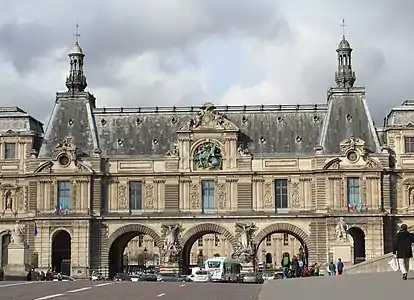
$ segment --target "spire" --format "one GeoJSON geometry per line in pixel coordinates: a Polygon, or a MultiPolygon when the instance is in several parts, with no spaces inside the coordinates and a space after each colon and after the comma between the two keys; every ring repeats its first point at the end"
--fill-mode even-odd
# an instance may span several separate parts
{"type": "Polygon", "coordinates": [[[76,32],[74,33],[75,39],[75,44],[73,48],[69,54],[68,54],[70,62],[70,66],[69,75],[66,80],[66,85],[69,91],[74,92],[80,92],[84,91],[87,86],[86,77],[85,77],[83,68],[84,64],[84,55],[82,50],[79,44],[79,26],[77,22],[76,27],[76,32]]]}
{"type": "Polygon", "coordinates": [[[339,44],[337,49],[338,57],[338,70],[335,74],[335,80],[338,87],[343,88],[352,88],[356,80],[355,72],[352,69],[351,58],[351,54],[353,49],[351,48],[349,43],[346,39],[345,34],[345,29],[346,25],[344,19],[343,19],[341,24],[343,37],[339,44]]]}

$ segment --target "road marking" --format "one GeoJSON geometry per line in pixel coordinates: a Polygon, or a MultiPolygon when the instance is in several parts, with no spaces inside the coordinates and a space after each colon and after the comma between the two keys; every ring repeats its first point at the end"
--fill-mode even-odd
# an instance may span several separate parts
{"type": "Polygon", "coordinates": [[[54,298],[65,295],[62,293],[60,294],[55,294],[42,297],[34,299],[35,300],[44,300],[54,298]]]}
{"type": "Polygon", "coordinates": [[[72,293],[88,290],[93,288],[91,287],[85,287],[83,288],[76,289],[74,290],[70,290],[66,292],[68,293],[72,293]]]}
{"type": "Polygon", "coordinates": [[[181,284],[180,287],[182,287],[187,286],[185,284],[181,284]]]}
{"type": "Polygon", "coordinates": [[[94,285],[94,287],[100,287],[114,284],[112,283],[104,283],[100,284],[94,285]]]}
{"type": "Polygon", "coordinates": [[[8,287],[22,285],[31,284],[38,283],[40,282],[25,282],[23,283],[16,283],[10,284],[0,285],[0,288],[4,287],[8,287]]]}
{"type": "Polygon", "coordinates": [[[157,297],[161,297],[165,295],[165,293],[160,293],[162,294],[157,295],[157,297]]]}

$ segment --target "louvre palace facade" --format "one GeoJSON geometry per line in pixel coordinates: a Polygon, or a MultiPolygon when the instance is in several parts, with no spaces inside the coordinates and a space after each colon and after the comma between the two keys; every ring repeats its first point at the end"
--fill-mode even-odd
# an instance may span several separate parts
{"type": "Polygon", "coordinates": [[[324,263],[334,258],[333,249],[345,227],[348,241],[352,244],[353,263],[381,256],[389,251],[398,225],[403,222],[414,226],[414,101],[405,101],[401,106],[390,109],[382,127],[375,127],[367,105],[365,88],[355,85],[356,77],[351,64],[351,46],[344,37],[333,55],[337,56],[336,84],[319,104],[287,105],[216,106],[212,103],[188,107],[167,107],[103,108],[91,93],[85,91],[87,84],[84,72],[84,53],[77,42],[69,56],[69,74],[66,80],[67,92],[58,92],[49,124],[44,130],[43,124],[22,109],[15,107],[0,107],[0,229],[2,240],[1,262],[4,267],[11,263],[9,244],[17,219],[21,228],[22,240],[26,247],[25,263],[44,270],[50,267],[59,268],[63,259],[70,260],[71,275],[80,277],[87,276],[91,270],[114,274],[123,268],[126,244],[138,236],[145,237],[149,251],[158,256],[158,264],[173,264],[169,257],[173,250],[183,268],[188,268],[193,245],[204,235],[219,236],[226,245],[221,256],[239,255],[246,245],[258,258],[267,251],[262,244],[276,233],[275,244],[286,234],[297,239],[309,262],[324,263]]]}

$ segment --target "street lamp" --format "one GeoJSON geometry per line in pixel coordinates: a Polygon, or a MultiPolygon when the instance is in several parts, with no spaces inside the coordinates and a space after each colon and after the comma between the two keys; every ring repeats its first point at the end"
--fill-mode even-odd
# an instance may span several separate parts
{"type": "Polygon", "coordinates": [[[148,252],[147,248],[145,247],[143,251],[144,253],[144,268],[146,269],[147,256],[147,252],[148,252]]]}

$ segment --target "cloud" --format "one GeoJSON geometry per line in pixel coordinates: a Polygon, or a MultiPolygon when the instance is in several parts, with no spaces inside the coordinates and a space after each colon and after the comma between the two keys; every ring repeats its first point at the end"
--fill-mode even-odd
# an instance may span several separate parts
{"type": "Polygon", "coordinates": [[[327,89],[334,84],[334,74],[336,67],[336,47],[341,37],[340,20],[346,17],[348,38],[353,48],[353,65],[357,75],[357,84],[366,86],[369,104],[376,119],[380,121],[391,107],[414,95],[414,88],[411,83],[414,73],[414,62],[411,58],[414,40],[410,38],[414,20],[411,16],[414,6],[410,0],[382,1],[316,1],[228,0],[167,0],[163,1],[141,0],[124,0],[120,2],[91,0],[85,1],[46,0],[36,3],[30,0],[3,0],[0,4],[0,104],[6,106],[17,105],[46,122],[54,103],[55,92],[63,90],[68,67],[67,53],[73,45],[74,24],[79,20],[81,31],[80,41],[86,56],[85,65],[89,89],[96,97],[98,106],[191,105],[211,101],[224,104],[258,104],[325,103],[327,89]]]}

